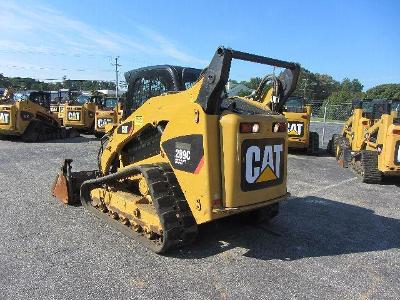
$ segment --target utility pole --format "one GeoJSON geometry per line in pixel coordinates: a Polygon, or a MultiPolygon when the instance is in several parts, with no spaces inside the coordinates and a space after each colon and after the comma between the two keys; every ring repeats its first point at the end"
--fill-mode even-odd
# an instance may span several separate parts
{"type": "Polygon", "coordinates": [[[119,64],[118,63],[119,56],[118,56],[116,57],[115,58],[115,64],[113,64],[111,65],[115,66],[116,80],[116,87],[115,85],[116,95],[117,101],[119,100],[118,93],[118,87],[119,83],[118,78],[118,67],[122,66],[119,64]]]}

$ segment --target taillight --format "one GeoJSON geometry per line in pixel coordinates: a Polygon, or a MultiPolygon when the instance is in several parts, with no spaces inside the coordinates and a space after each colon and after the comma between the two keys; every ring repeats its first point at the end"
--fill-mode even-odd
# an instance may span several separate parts
{"type": "Polygon", "coordinates": [[[362,121],[362,125],[366,126],[367,124],[368,126],[368,121],[362,121]]]}
{"type": "Polygon", "coordinates": [[[308,119],[308,116],[306,115],[302,115],[301,118],[304,119],[308,119]]]}
{"type": "Polygon", "coordinates": [[[96,112],[96,115],[99,115],[99,112],[96,112]]]}
{"type": "Polygon", "coordinates": [[[391,132],[394,134],[400,135],[400,129],[395,129],[391,132]]]}
{"type": "Polygon", "coordinates": [[[110,112],[109,115],[113,116],[114,115],[114,111],[112,112],[110,112]]]}
{"type": "Polygon", "coordinates": [[[287,130],[287,123],[283,122],[276,122],[278,123],[273,123],[272,130],[274,132],[286,132],[287,130]]]}
{"type": "Polygon", "coordinates": [[[258,133],[260,131],[260,127],[259,123],[240,123],[240,133],[258,133]]]}
{"type": "Polygon", "coordinates": [[[220,199],[214,199],[212,202],[212,203],[213,208],[221,208],[222,206],[222,200],[220,199]]]}

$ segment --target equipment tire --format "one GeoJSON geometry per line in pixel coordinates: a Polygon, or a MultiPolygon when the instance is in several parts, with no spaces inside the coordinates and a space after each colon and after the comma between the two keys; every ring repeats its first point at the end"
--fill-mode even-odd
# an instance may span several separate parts
{"type": "Polygon", "coordinates": [[[309,145],[307,149],[307,154],[310,155],[317,155],[319,151],[319,136],[317,132],[310,132],[309,139],[309,145]]]}
{"type": "Polygon", "coordinates": [[[351,150],[349,141],[344,137],[340,137],[336,140],[335,145],[336,143],[335,150],[335,156],[338,163],[338,164],[344,168],[348,168],[351,160],[351,150]]]}
{"type": "Polygon", "coordinates": [[[335,147],[336,149],[335,145],[337,141],[340,136],[339,134],[333,134],[332,138],[328,141],[327,149],[327,153],[333,155],[331,156],[335,156],[335,147]]]}

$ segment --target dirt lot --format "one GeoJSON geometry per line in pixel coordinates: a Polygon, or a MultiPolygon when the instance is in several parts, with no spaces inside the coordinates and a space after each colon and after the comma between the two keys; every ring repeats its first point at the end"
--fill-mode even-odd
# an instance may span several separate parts
{"type": "Polygon", "coordinates": [[[109,227],[81,207],[66,207],[50,196],[50,186],[63,156],[74,158],[75,169],[94,169],[99,141],[88,135],[65,142],[51,142],[39,144],[25,144],[15,141],[0,141],[0,299],[173,299],[177,298],[204,299],[306,299],[391,299],[400,298],[400,187],[395,181],[387,181],[381,186],[361,184],[349,170],[340,169],[331,157],[310,157],[298,154],[289,156],[289,189],[293,197],[282,205],[280,215],[269,224],[255,227],[239,224],[231,219],[203,226],[196,243],[167,257],[158,256],[109,227]]]}

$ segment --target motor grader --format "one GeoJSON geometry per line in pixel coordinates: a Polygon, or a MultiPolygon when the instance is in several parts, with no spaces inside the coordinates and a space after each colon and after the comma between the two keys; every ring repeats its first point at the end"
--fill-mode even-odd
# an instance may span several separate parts
{"type": "Polygon", "coordinates": [[[287,122],[282,114],[283,106],[295,87],[298,79],[299,68],[297,64],[219,47],[208,66],[195,83],[188,82],[184,90],[184,68],[171,72],[160,69],[157,80],[147,80],[135,72],[125,74],[129,85],[125,112],[128,116],[117,126],[106,125],[106,135],[103,139],[98,158],[98,170],[73,172],[70,159],[65,160],[52,188],[53,195],[65,203],[72,204],[80,202],[89,210],[130,237],[136,237],[157,254],[190,243],[195,239],[198,225],[235,214],[245,215],[252,220],[268,220],[277,215],[280,202],[288,198],[287,185],[287,122]],[[225,90],[233,59],[285,68],[281,79],[285,80],[270,109],[249,99],[238,97],[229,97],[225,90]],[[151,94],[154,89],[156,96],[147,98],[151,94]]]}
{"type": "Polygon", "coordinates": [[[24,142],[32,142],[71,137],[79,135],[75,131],[69,128],[62,127],[57,116],[50,111],[50,93],[41,91],[24,91],[15,93],[12,97],[7,97],[0,105],[0,135],[9,136],[20,136],[24,142]]]}
{"type": "Polygon", "coordinates": [[[105,95],[99,92],[93,92],[89,95],[80,95],[74,100],[69,101],[64,104],[64,108],[63,121],[65,126],[71,127],[83,132],[93,133],[95,125],[95,113],[98,105],[101,105],[101,102],[105,95]]]}
{"type": "Polygon", "coordinates": [[[345,122],[341,135],[334,135],[330,141],[328,147],[329,150],[334,153],[339,165],[345,168],[351,168],[361,179],[364,183],[380,183],[383,176],[400,176],[400,120],[396,111],[391,111],[391,101],[385,100],[378,99],[374,100],[357,100],[353,101],[353,115],[345,122]]]}

